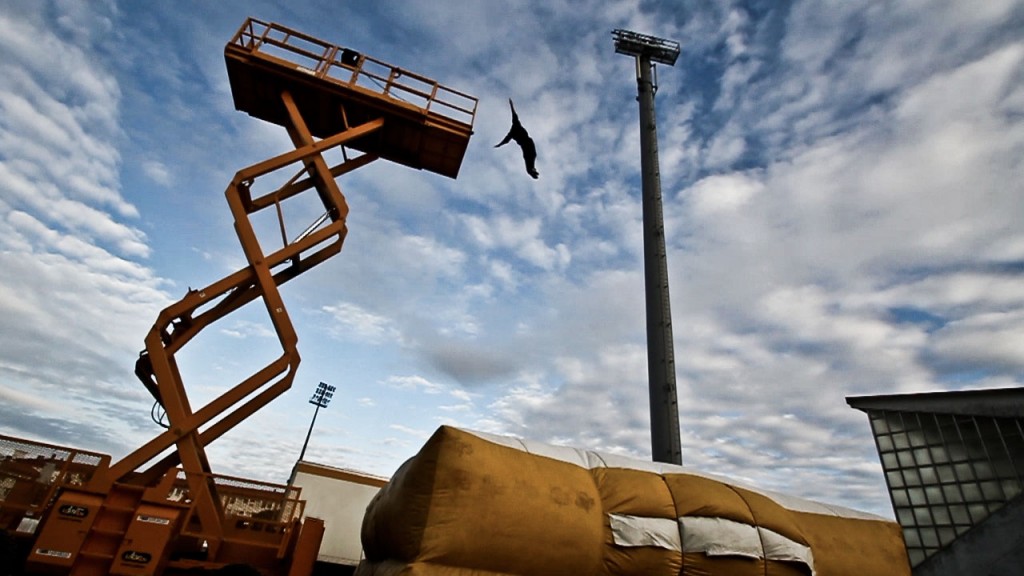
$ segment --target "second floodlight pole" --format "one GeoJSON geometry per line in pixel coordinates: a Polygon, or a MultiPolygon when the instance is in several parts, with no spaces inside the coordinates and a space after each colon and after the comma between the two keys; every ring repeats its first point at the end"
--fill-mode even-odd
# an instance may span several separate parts
{"type": "Polygon", "coordinates": [[[300,454],[299,461],[303,461],[307,446],[310,439],[311,435],[320,406],[318,403],[317,405],[309,428],[300,454]]]}
{"type": "Polygon", "coordinates": [[[335,387],[321,382],[309,401],[310,404],[315,404],[316,408],[310,425],[300,454],[299,461],[303,461],[306,450],[316,419],[319,409],[327,407],[335,391],[335,387]]]}
{"type": "Polygon", "coordinates": [[[673,66],[679,51],[678,43],[625,30],[617,30],[613,32],[617,52],[636,57],[641,153],[642,199],[642,214],[644,234],[644,256],[649,388],[651,424],[652,457],[654,461],[678,465],[682,463],[673,338],[669,291],[654,98],[656,87],[653,77],[654,61],[673,66]]]}

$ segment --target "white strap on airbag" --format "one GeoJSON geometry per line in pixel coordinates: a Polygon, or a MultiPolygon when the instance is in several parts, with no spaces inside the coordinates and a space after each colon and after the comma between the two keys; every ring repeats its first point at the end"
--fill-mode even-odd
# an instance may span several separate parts
{"type": "Polygon", "coordinates": [[[679,552],[681,548],[679,530],[677,522],[673,519],[611,514],[609,516],[614,543],[620,546],[629,547],[652,546],[679,552]]]}
{"type": "Polygon", "coordinates": [[[728,555],[755,558],[763,558],[763,551],[757,529],[753,526],[721,518],[707,517],[692,517],[688,516],[678,519],[682,535],[683,553],[703,553],[709,556],[728,555]]]}
{"type": "Polygon", "coordinates": [[[813,556],[810,547],[799,543],[771,530],[761,527],[757,527],[761,536],[766,559],[797,562],[803,563],[811,569],[811,575],[814,576],[814,569],[813,556]]]}

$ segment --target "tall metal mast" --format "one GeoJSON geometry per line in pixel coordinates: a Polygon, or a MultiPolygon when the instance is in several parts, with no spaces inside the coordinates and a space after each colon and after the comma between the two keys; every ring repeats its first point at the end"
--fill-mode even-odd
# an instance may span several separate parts
{"type": "Polygon", "coordinates": [[[654,95],[657,89],[654,64],[661,63],[673,66],[679,54],[679,43],[622,29],[612,31],[616,53],[634,56],[636,63],[641,144],[642,196],[644,237],[644,255],[649,386],[651,422],[652,456],[655,461],[676,464],[682,464],[676,382],[663,215],[657,141],[654,95]]]}

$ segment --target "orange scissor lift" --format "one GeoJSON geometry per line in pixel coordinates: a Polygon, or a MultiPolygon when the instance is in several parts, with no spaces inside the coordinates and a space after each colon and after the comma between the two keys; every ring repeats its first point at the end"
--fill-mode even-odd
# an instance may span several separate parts
{"type": "Polygon", "coordinates": [[[167,429],[113,465],[101,460],[82,486],[64,486],[49,509],[32,544],[26,564],[30,572],[82,575],[139,575],[170,574],[237,563],[249,564],[265,574],[299,575],[311,572],[323,531],[323,522],[308,517],[303,523],[298,488],[212,474],[205,447],[290,388],[299,362],[297,337],[279,292],[279,286],[339,252],[346,235],[347,204],[335,179],[380,158],[456,178],[471,135],[478,100],[416,74],[273,23],[248,18],[224,50],[235,108],[286,129],[296,149],[238,171],[225,193],[248,266],[204,288],[190,291],[179,301],[163,310],[147,337],[135,372],[167,413],[167,429]],[[197,410],[190,405],[174,356],[181,348],[212,323],[256,300],[262,300],[282,346],[281,356],[197,410]],[[290,241],[285,224],[285,201],[315,189],[325,214],[290,241]],[[264,209],[275,215],[281,232],[280,248],[265,250],[251,219],[264,209]],[[264,193],[257,192],[261,177],[285,182],[264,193]],[[333,166],[324,155],[327,151],[341,156],[333,166]]]}

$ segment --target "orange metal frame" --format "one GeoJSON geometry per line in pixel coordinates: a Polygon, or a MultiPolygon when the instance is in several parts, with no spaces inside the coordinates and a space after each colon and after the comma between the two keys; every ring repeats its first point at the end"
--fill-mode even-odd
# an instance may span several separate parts
{"type": "MultiPolygon", "coordinates": [[[[107,474],[97,475],[90,487],[102,491],[175,445],[177,449],[145,470],[140,481],[147,485],[180,463],[187,472],[210,473],[204,447],[291,387],[300,358],[297,348],[297,337],[279,292],[278,286],[339,252],[346,233],[347,205],[334,178],[376,159],[368,154],[330,168],[321,153],[382,126],[383,120],[356,127],[324,140],[314,142],[287,91],[281,95],[293,123],[289,130],[297,149],[239,171],[225,192],[234,220],[234,225],[249,266],[203,289],[190,291],[182,300],[164,310],[146,338],[146,349],[162,403],[171,427],[112,466],[107,474]],[[198,410],[191,408],[173,355],[206,327],[255,299],[262,299],[282,347],[280,357],[198,410]],[[269,254],[263,253],[249,216],[268,207],[277,209],[282,201],[315,186],[331,222],[269,254]],[[282,188],[254,199],[249,190],[256,179],[300,161],[304,167],[282,188]]],[[[199,503],[199,513],[205,526],[217,526],[219,516],[206,483],[197,480],[190,486],[199,503]]]]}
{"type": "MultiPolygon", "coordinates": [[[[275,528],[263,520],[238,520],[224,507],[232,499],[222,477],[212,475],[205,447],[290,388],[300,361],[296,336],[278,287],[340,252],[347,230],[348,206],[335,178],[381,158],[455,177],[472,131],[477,100],[424,78],[283,27],[249,19],[224,50],[237,108],[285,127],[296,149],[238,171],[224,192],[248,266],[204,288],[190,291],[179,301],[163,310],[145,339],[145,350],[135,371],[166,412],[169,428],[111,466],[98,467],[79,496],[66,491],[67,506],[98,507],[87,521],[103,528],[97,530],[83,525],[73,529],[85,540],[76,553],[58,560],[36,558],[37,563],[60,562],[74,574],[99,574],[146,555],[121,543],[126,530],[141,530],[134,510],[168,510],[166,524],[206,546],[206,559],[221,560],[238,555],[238,544],[276,545],[278,560],[292,548],[308,551],[309,543],[297,543],[289,525],[294,513],[283,514],[275,528]],[[199,409],[192,408],[174,356],[205,328],[249,303],[262,300],[281,345],[281,355],[199,409]],[[295,239],[288,240],[282,210],[283,201],[315,188],[326,214],[295,239]],[[284,245],[265,253],[252,220],[256,213],[273,208],[276,213],[284,245]],[[271,174],[290,177],[274,191],[254,195],[255,182],[271,174]],[[323,153],[340,147],[342,162],[329,165],[323,153]],[[388,71],[385,76],[369,71],[374,65],[388,71]],[[295,62],[314,61],[313,69],[295,62]],[[339,70],[345,71],[346,80],[338,80],[339,70]],[[362,153],[350,158],[348,148],[362,153]],[[376,89],[361,86],[367,79],[376,89]]],[[[39,541],[67,542],[63,533],[44,532],[39,541]]],[[[297,494],[280,494],[281,505],[288,508],[297,494]]],[[[155,559],[147,574],[163,570],[155,559]]]]}

